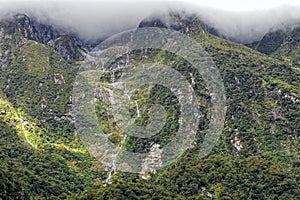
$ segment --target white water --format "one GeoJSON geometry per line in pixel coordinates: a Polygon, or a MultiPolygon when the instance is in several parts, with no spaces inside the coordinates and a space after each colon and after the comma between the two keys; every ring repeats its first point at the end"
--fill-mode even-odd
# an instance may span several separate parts
{"type": "Polygon", "coordinates": [[[122,138],[116,149],[116,153],[111,156],[111,167],[109,171],[108,172],[107,178],[104,182],[104,186],[108,185],[106,184],[111,184],[112,182],[111,180],[114,174],[116,174],[117,167],[116,164],[117,158],[121,150],[123,145],[124,145],[127,135],[125,134],[121,136],[123,137],[122,138]]]}
{"type": "Polygon", "coordinates": [[[140,112],[139,107],[137,101],[135,101],[136,106],[137,118],[140,117],[140,112]]]}

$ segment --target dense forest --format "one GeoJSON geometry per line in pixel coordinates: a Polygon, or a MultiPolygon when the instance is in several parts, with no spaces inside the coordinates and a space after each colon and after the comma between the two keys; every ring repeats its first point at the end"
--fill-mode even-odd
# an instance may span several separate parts
{"type": "MultiPolygon", "coordinates": [[[[273,41],[268,34],[260,42],[245,46],[224,39],[211,33],[197,17],[193,16],[186,19],[176,14],[169,16],[180,25],[164,25],[159,19],[151,21],[143,21],[139,27],[155,26],[173,29],[189,36],[199,43],[212,59],[221,74],[226,92],[226,106],[227,110],[222,134],[210,154],[203,158],[198,157],[198,153],[208,128],[211,115],[210,106],[211,96],[203,78],[187,60],[175,54],[158,49],[128,52],[106,67],[106,72],[96,81],[99,85],[106,86],[115,82],[125,73],[134,67],[149,63],[159,63],[170,66],[181,74],[192,86],[198,101],[201,116],[194,144],[177,160],[153,173],[148,172],[145,180],[139,174],[116,171],[113,175],[110,184],[105,184],[108,174],[100,160],[90,153],[80,138],[76,130],[72,105],[72,94],[77,74],[81,69],[84,58],[89,50],[76,36],[66,34],[24,15],[18,15],[0,22],[0,168],[0,199],[7,199],[300,199],[300,67],[296,53],[300,32],[297,28],[283,33],[272,33],[272,38],[279,37],[273,41]],[[283,43],[287,51],[281,52],[279,43],[283,43]]],[[[169,88],[158,85],[148,84],[131,95],[130,116],[136,118],[135,123],[140,126],[150,124],[150,108],[152,104],[161,104],[166,112],[166,122],[158,134],[147,138],[127,136],[122,148],[133,153],[149,153],[152,143],[158,143],[162,147],[171,141],[178,131],[180,110],[179,101],[169,88]]],[[[114,120],[114,115],[108,93],[103,92],[103,96],[97,96],[95,109],[99,125],[110,141],[117,147],[122,140],[122,129],[114,120]]]]}

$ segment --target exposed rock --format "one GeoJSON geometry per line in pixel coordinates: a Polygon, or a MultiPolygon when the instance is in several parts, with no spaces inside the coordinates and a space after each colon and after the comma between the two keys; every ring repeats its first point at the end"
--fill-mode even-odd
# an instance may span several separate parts
{"type": "Polygon", "coordinates": [[[236,156],[239,156],[239,152],[243,149],[241,148],[244,148],[242,143],[240,139],[238,137],[239,134],[238,129],[233,130],[236,132],[235,135],[234,140],[231,140],[232,145],[233,145],[236,150],[236,156]]]}
{"type": "Polygon", "coordinates": [[[85,51],[83,46],[83,42],[75,36],[66,36],[64,31],[57,29],[50,25],[46,25],[39,22],[37,19],[28,17],[27,15],[21,14],[16,14],[13,18],[7,19],[1,22],[0,23],[0,38],[3,37],[10,40],[15,39],[18,46],[20,46],[27,41],[20,38],[13,38],[19,33],[28,40],[33,40],[40,43],[53,47],[65,60],[69,62],[80,61],[84,59],[85,55],[85,51]]]}
{"type": "Polygon", "coordinates": [[[54,83],[57,84],[62,85],[60,84],[65,84],[65,80],[62,74],[58,73],[54,74],[54,83]]]}
{"type": "Polygon", "coordinates": [[[279,107],[277,108],[271,110],[273,111],[270,112],[273,117],[274,120],[282,120],[282,117],[280,111],[281,108],[279,107]]]}
{"type": "Polygon", "coordinates": [[[82,61],[84,58],[84,52],[78,48],[78,45],[76,41],[73,37],[66,35],[65,35],[56,39],[54,43],[54,49],[58,52],[59,52],[62,57],[69,62],[76,60],[82,61]]]}
{"type": "Polygon", "coordinates": [[[150,173],[155,174],[157,171],[162,165],[161,157],[162,151],[162,149],[160,149],[160,145],[158,144],[153,144],[150,150],[149,154],[142,165],[142,169],[140,172],[140,177],[147,180],[151,178],[151,177],[150,173]]]}
{"type": "Polygon", "coordinates": [[[214,35],[221,36],[221,34],[214,28],[206,23],[203,22],[200,18],[195,15],[186,16],[183,14],[176,12],[172,12],[167,14],[163,14],[159,16],[153,17],[151,17],[140,22],[139,27],[151,27],[168,28],[174,30],[179,31],[185,34],[189,34],[191,31],[191,27],[194,27],[200,24],[202,30],[212,34],[214,35]]]}
{"type": "Polygon", "coordinates": [[[286,36],[284,31],[282,30],[278,30],[278,31],[267,33],[257,45],[255,48],[257,50],[261,52],[269,55],[270,54],[277,50],[281,45],[283,43],[284,39],[286,36]]]}
{"type": "Polygon", "coordinates": [[[300,102],[300,100],[297,94],[292,92],[289,94],[285,94],[284,97],[287,98],[291,99],[293,103],[300,102]]]}

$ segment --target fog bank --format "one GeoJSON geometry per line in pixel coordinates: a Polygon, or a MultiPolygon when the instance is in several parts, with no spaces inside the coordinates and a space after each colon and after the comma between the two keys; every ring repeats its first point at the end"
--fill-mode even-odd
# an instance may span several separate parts
{"type": "Polygon", "coordinates": [[[0,0],[0,19],[18,13],[24,13],[28,15],[33,15],[41,21],[55,26],[67,28],[77,33],[81,37],[87,40],[94,39],[104,38],[108,36],[131,28],[137,27],[140,21],[154,13],[165,13],[170,11],[184,11],[188,14],[197,14],[202,21],[218,30],[223,36],[236,41],[247,43],[258,40],[266,33],[273,30],[280,29],[290,25],[300,23],[300,6],[294,6],[285,5],[274,8],[248,11],[230,11],[212,7],[206,7],[202,5],[195,4],[191,1],[184,2],[178,1],[118,1],[93,1],[89,0],[69,1],[51,1],[47,0],[31,1],[10,1],[0,0]]]}

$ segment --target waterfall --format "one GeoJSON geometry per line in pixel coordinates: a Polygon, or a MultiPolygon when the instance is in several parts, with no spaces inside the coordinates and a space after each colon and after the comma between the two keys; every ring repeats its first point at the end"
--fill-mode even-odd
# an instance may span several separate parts
{"type": "Polygon", "coordinates": [[[106,184],[111,184],[112,182],[111,180],[114,174],[116,174],[117,167],[116,163],[117,159],[118,156],[121,151],[126,139],[127,135],[125,134],[121,136],[123,137],[122,138],[115,151],[117,152],[111,156],[111,167],[109,171],[108,169],[108,173],[107,178],[104,182],[104,186],[108,185],[106,184]]]}
{"type": "Polygon", "coordinates": [[[135,101],[136,107],[137,118],[140,117],[140,112],[139,107],[137,101],[135,101]]]}

